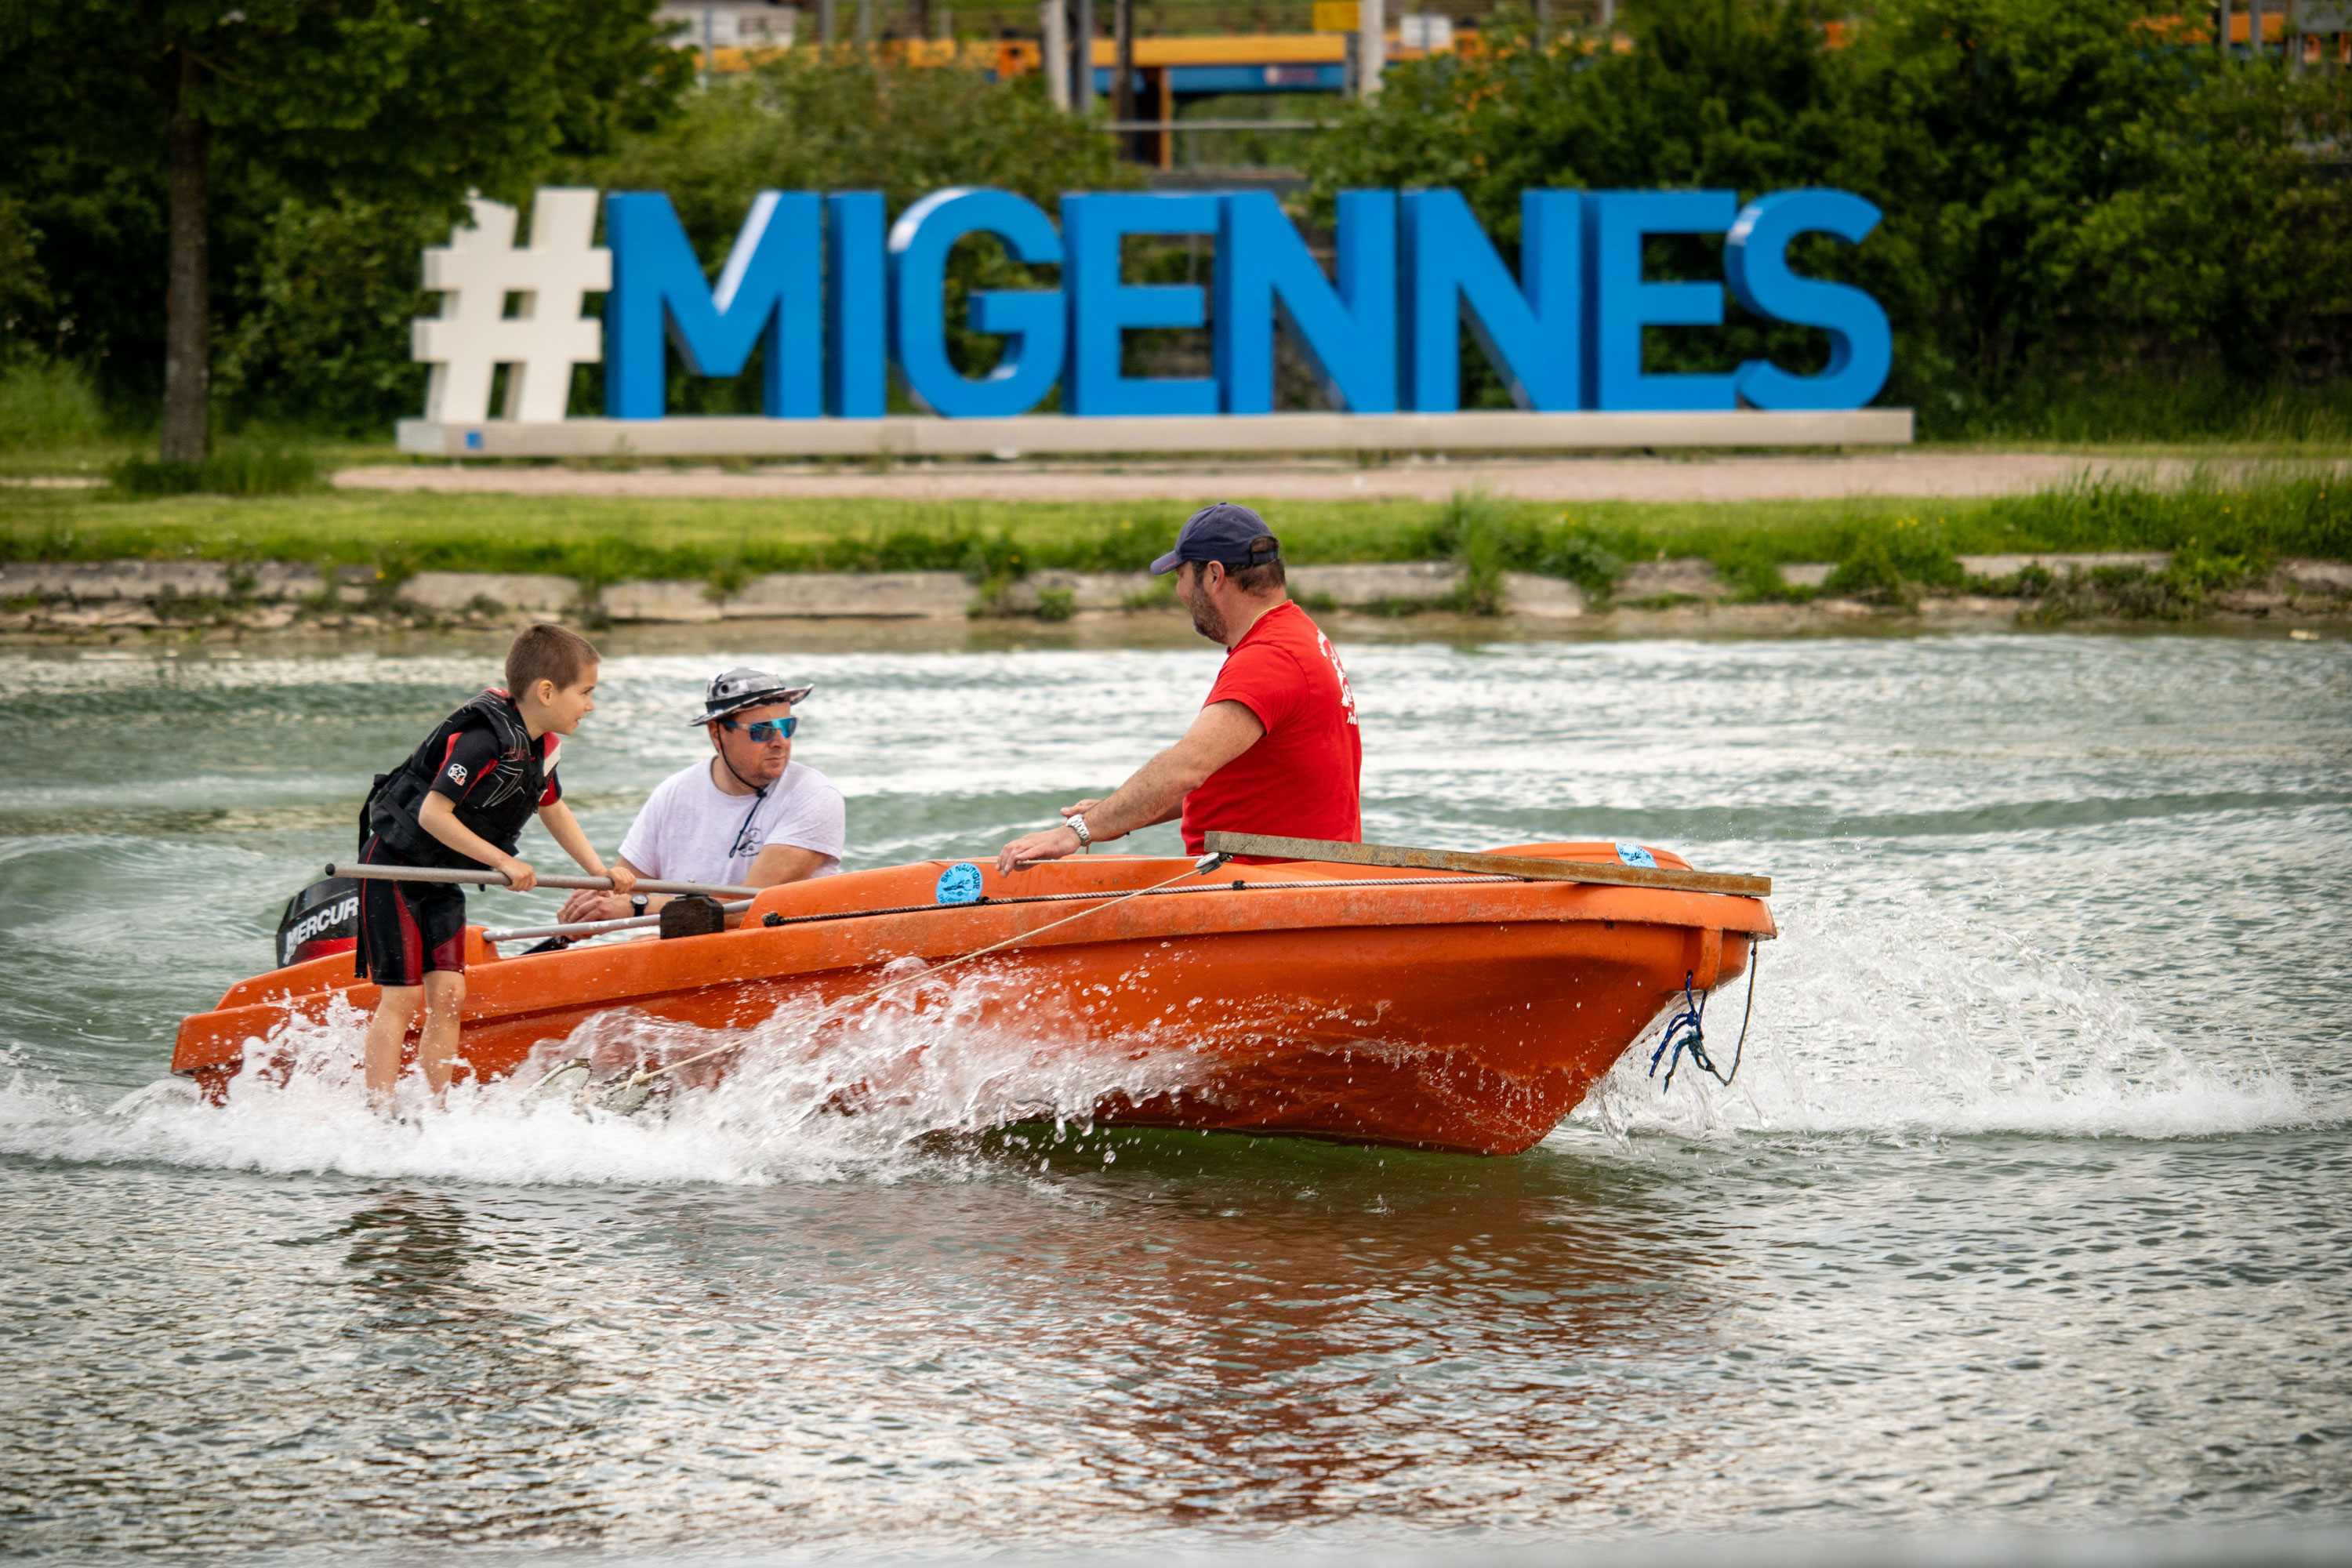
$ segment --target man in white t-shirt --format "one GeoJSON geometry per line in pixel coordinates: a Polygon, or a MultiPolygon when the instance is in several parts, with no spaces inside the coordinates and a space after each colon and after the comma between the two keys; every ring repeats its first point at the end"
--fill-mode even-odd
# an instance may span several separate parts
{"type": "MultiPolygon", "coordinates": [[[[701,718],[715,754],[668,777],[655,788],[622,842],[619,859],[640,878],[762,888],[838,873],[845,838],[845,807],[841,793],[815,769],[792,761],[793,709],[813,688],[790,685],[767,672],[739,667],[709,680],[701,718]]],[[[615,919],[659,907],[662,898],[581,891],[566,902],[560,918],[565,921],[615,919]]]]}

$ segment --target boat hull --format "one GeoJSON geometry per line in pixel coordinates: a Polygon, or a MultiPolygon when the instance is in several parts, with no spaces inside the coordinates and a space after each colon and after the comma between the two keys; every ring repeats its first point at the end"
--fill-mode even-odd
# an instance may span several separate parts
{"type": "MultiPolygon", "coordinates": [[[[895,975],[926,971],[895,995],[801,1037],[793,1048],[823,1054],[829,1036],[843,1047],[876,1005],[895,1008],[919,1029],[927,1010],[1101,1089],[1083,1111],[1097,1121],[1275,1133],[1488,1153],[1515,1153],[1542,1139],[1686,985],[1704,993],[1746,969],[1753,941],[1773,933],[1765,906],[1754,899],[1570,884],[1363,875],[1359,868],[1230,867],[1194,885],[1113,903],[992,901],[950,909],[924,903],[945,861],[768,889],[739,931],[503,959],[469,931],[470,973],[459,1054],[472,1077],[499,1078],[619,1015],[679,1027],[698,1044],[851,1000],[895,975]],[[1012,948],[966,963],[965,956],[1002,941],[1012,948]]],[[[375,988],[352,982],[348,960],[327,959],[244,983],[215,1010],[184,1021],[173,1066],[218,1089],[295,1017],[321,1018],[337,995],[367,1009],[375,988]]],[[[987,880],[986,897],[1132,891],[1184,873],[1185,862],[1100,857],[987,880]]],[[[837,1108],[853,1112],[895,1095],[894,1074],[866,1063],[840,1087],[837,1108]]],[[[687,1087],[728,1072],[761,1040],[677,1074],[687,1087]]],[[[1609,847],[1547,844],[1513,849],[1598,859],[1609,847]]]]}

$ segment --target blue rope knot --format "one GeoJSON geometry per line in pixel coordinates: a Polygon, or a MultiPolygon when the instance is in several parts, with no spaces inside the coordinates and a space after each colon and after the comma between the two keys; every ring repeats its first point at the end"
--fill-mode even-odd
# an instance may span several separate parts
{"type": "Polygon", "coordinates": [[[1706,1052],[1703,1030],[1705,998],[1697,995],[1695,989],[1695,972],[1685,971],[1685,1009],[1670,1020],[1651,1059],[1648,1077],[1655,1078],[1661,1060],[1666,1063],[1666,1074],[1661,1091],[1670,1091],[1673,1079],[1685,1050],[1700,1069],[1721,1079],[1706,1052]]]}
{"type": "Polygon", "coordinates": [[[1739,1041],[1729,1075],[1718,1070],[1706,1050],[1703,1028],[1706,998],[1696,993],[1694,972],[1686,970],[1684,1010],[1671,1018],[1651,1059],[1648,1077],[1655,1078],[1662,1060],[1667,1068],[1661,1093],[1671,1090],[1673,1079],[1685,1052],[1699,1069],[1728,1089],[1736,1077],[1744,1056],[1744,1043],[1752,1012],[1758,953],[1752,942],[1748,956],[1749,987],[1739,1041]]]}

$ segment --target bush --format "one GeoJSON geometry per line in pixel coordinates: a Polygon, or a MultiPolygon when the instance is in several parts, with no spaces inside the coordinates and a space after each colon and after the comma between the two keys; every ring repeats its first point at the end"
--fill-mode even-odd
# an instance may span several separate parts
{"type": "Polygon", "coordinates": [[[94,445],[105,435],[105,417],[95,387],[81,368],[68,363],[22,361],[0,372],[0,449],[53,448],[94,445]]]}
{"type": "MultiPolygon", "coordinates": [[[[2352,429],[2352,188],[2336,161],[2352,132],[2352,75],[2221,65],[2148,0],[1885,0],[1855,15],[1805,0],[1628,0],[1623,53],[1586,36],[1547,48],[1507,23],[1487,29],[1486,48],[1399,65],[1371,104],[1349,106],[1339,132],[1313,140],[1306,155],[1321,213],[1346,186],[1458,187],[1503,248],[1515,248],[1523,187],[1730,187],[1747,196],[1808,184],[1849,188],[1878,205],[1885,221],[1859,247],[1810,237],[1791,253],[1800,270],[1863,286],[1888,310],[1897,345],[1886,401],[1916,407],[1922,435],[2095,437],[2253,434],[2326,439],[2352,429]]],[[[1822,363],[1822,334],[1755,321],[1731,306],[1723,330],[1656,329],[1647,335],[1653,369],[1695,373],[1763,356],[1801,374],[1822,363]]],[[[1649,242],[1651,275],[1720,278],[1720,240],[1671,236],[1649,242]]],[[[1482,356],[1470,355],[1465,398],[1493,390],[1482,356]]]]}
{"type": "Polygon", "coordinates": [[[241,287],[247,307],[215,343],[214,391],[231,416],[241,420],[263,419],[350,435],[380,436],[394,420],[421,411],[427,368],[411,360],[411,320],[433,313],[436,297],[419,289],[419,254],[424,246],[448,243],[453,216],[447,211],[353,202],[316,207],[290,197],[278,204],[263,226],[241,287]]]}

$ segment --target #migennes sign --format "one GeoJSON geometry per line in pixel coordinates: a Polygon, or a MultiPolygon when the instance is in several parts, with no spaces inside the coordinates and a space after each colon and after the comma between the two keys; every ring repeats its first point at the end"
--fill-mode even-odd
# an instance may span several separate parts
{"type": "MultiPolygon", "coordinates": [[[[665,405],[670,349],[691,375],[734,376],[761,350],[762,390],[766,450],[856,450],[851,424],[884,421],[890,376],[938,423],[1020,421],[1013,433],[1045,449],[1273,444],[1253,422],[1288,420],[1300,446],[1453,446],[1449,424],[1496,418],[1460,410],[1463,325],[1526,416],[1644,416],[1640,427],[1743,430],[1739,441],[1908,439],[1907,412],[1864,409],[1886,381],[1893,346],[1885,311],[1858,288],[1796,274],[1786,257],[1792,239],[1814,232],[1859,245],[1881,216],[1863,198],[1832,189],[1784,190],[1741,205],[1732,191],[1526,191],[1521,197],[1520,265],[1515,274],[1454,190],[1349,191],[1337,198],[1335,277],[1328,275],[1267,192],[1065,195],[1055,221],[1033,202],[1002,190],[942,189],[887,222],[880,192],[762,192],[755,198],[718,279],[707,279],[666,194],[604,194],[605,248],[593,246],[598,192],[548,188],[536,195],[530,245],[514,246],[515,209],[477,200],[474,224],[425,255],[425,287],[444,292],[442,315],[415,323],[415,357],[433,366],[425,419],[403,426],[410,450],[529,450],[531,427],[566,426],[596,443],[718,451],[761,435],[747,420],[671,419],[665,405]],[[1719,374],[1660,374],[1643,368],[1643,329],[1720,325],[1726,286],[1751,315],[1823,332],[1829,363],[1810,375],[1754,359],[1719,374]],[[950,360],[943,294],[948,257],[960,239],[986,234],[1021,263],[1058,268],[1058,287],[974,291],[966,301],[970,329],[1003,339],[1001,359],[987,375],[965,376],[950,360]],[[1141,328],[1212,328],[1213,375],[1136,377],[1122,369],[1124,334],[1141,328]],[[1192,236],[1208,241],[1208,284],[1137,284],[1121,277],[1121,247],[1129,235],[1192,236]],[[1645,279],[1643,243],[1649,235],[1722,235],[1724,282],[1645,279]],[[1291,334],[1334,415],[1274,415],[1276,331],[1291,334]],[[606,363],[604,419],[565,420],[572,366],[606,363]],[[488,418],[494,367],[509,366],[501,421],[488,418]],[[656,434],[674,425],[714,427],[699,447],[656,434]],[[585,294],[605,293],[603,323],[580,315],[585,294]],[[1773,415],[1852,415],[1845,422],[1756,420],[1773,415]],[[1058,390],[1061,419],[1026,418],[1058,390]],[[1162,441],[1135,420],[1178,421],[1162,441]]],[[[1468,446],[1612,444],[1539,432],[1633,430],[1633,423],[1552,418],[1507,424],[1528,440],[1468,439],[1468,446]]]]}

